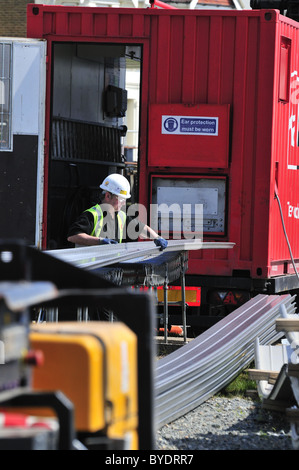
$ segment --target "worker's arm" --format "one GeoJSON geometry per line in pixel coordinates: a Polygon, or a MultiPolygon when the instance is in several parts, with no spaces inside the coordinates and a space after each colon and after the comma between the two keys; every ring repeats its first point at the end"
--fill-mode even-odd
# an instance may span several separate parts
{"type": "Polygon", "coordinates": [[[92,246],[104,244],[110,244],[117,243],[116,241],[111,239],[105,238],[100,238],[86,234],[87,233],[80,233],[78,234],[69,236],[67,239],[70,243],[74,243],[75,245],[88,246],[92,246]]]}
{"type": "Polygon", "coordinates": [[[79,245],[86,246],[90,246],[99,245],[99,238],[94,236],[89,235],[85,233],[80,233],[78,234],[69,236],[67,239],[70,243],[73,243],[79,245]]]}
{"type": "Polygon", "coordinates": [[[152,228],[145,224],[140,234],[140,238],[148,239],[148,238],[152,239],[156,239],[160,237],[159,236],[152,228]]]}

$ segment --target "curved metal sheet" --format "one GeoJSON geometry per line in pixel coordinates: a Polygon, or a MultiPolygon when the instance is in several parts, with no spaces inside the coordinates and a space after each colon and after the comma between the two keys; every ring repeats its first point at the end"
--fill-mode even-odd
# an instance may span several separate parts
{"type": "MultiPolygon", "coordinates": [[[[161,249],[157,247],[153,241],[144,241],[138,242],[123,243],[115,245],[101,245],[93,247],[84,247],[67,249],[51,250],[45,251],[45,253],[82,268],[89,269],[94,269],[111,265],[123,262],[139,262],[149,260],[161,255],[161,249]]],[[[203,249],[229,249],[233,248],[235,244],[230,242],[203,242],[197,238],[190,240],[169,240],[168,245],[164,252],[174,251],[178,252],[203,249]]]]}
{"type": "Polygon", "coordinates": [[[199,405],[223,388],[251,362],[254,356],[254,340],[258,336],[261,344],[271,343],[283,335],[277,332],[275,326],[275,320],[279,315],[279,308],[282,303],[290,313],[295,311],[294,300],[290,295],[276,296],[258,295],[183,347],[158,361],[156,371],[156,404],[155,408],[157,425],[160,427],[178,418],[199,405]]]}

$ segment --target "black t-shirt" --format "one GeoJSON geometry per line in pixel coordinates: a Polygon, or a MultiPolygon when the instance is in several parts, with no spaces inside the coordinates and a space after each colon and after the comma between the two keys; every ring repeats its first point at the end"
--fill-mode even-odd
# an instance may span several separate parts
{"type": "MultiPolygon", "coordinates": [[[[83,212],[71,226],[68,233],[67,237],[81,233],[85,233],[91,236],[94,226],[94,218],[92,213],[88,211],[83,212]]],[[[126,224],[124,228],[122,241],[125,242],[133,241],[137,241],[140,234],[145,225],[136,218],[126,217],[126,224]]],[[[100,234],[100,238],[111,238],[115,240],[120,241],[119,235],[118,222],[118,218],[115,213],[115,218],[112,218],[110,214],[105,213],[104,216],[103,226],[100,234]]]]}

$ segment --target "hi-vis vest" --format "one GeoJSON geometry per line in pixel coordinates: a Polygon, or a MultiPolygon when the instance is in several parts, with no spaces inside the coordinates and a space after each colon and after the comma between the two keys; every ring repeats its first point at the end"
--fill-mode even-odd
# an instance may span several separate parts
{"type": "MultiPolygon", "coordinates": [[[[103,226],[103,222],[104,218],[102,209],[101,209],[100,205],[97,204],[91,208],[86,210],[92,213],[94,220],[94,226],[91,235],[94,236],[99,237],[103,226]]],[[[124,227],[126,219],[126,214],[121,211],[117,213],[118,223],[119,241],[121,244],[123,237],[124,227]]]]}

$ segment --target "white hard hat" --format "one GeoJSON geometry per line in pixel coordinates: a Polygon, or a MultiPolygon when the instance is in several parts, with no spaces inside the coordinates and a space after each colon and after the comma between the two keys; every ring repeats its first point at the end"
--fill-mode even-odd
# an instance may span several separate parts
{"type": "Polygon", "coordinates": [[[130,190],[130,186],[128,180],[123,176],[119,174],[112,174],[108,176],[104,179],[104,180],[100,186],[100,188],[113,194],[125,199],[127,199],[131,197],[130,190]]]}

